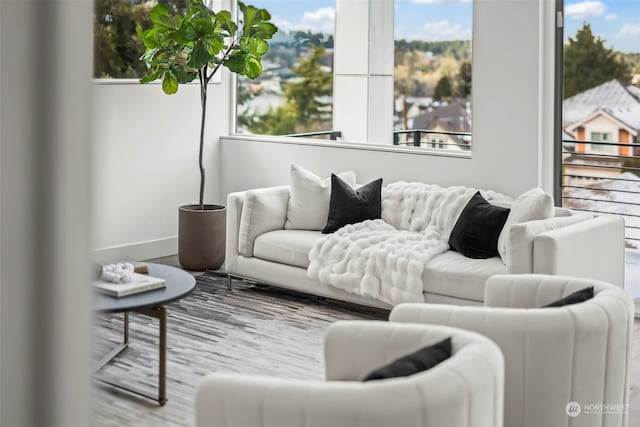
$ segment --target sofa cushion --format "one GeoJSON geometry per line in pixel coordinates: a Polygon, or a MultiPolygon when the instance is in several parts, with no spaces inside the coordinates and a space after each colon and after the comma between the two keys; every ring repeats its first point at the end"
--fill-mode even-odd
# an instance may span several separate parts
{"type": "Polygon", "coordinates": [[[426,264],[423,274],[424,291],[444,295],[478,301],[483,301],[485,284],[486,280],[494,274],[506,274],[506,268],[498,256],[486,259],[472,259],[454,251],[448,251],[433,258],[426,264]]]}
{"type": "Polygon", "coordinates": [[[515,199],[511,205],[511,210],[498,239],[498,251],[503,263],[507,264],[507,248],[509,237],[511,227],[515,224],[536,220],[541,220],[553,217],[555,211],[552,197],[539,188],[535,188],[524,193],[515,199]]]}
{"type": "Polygon", "coordinates": [[[322,232],[325,234],[332,233],[346,225],[353,224],[367,220],[381,219],[381,198],[382,178],[373,181],[356,189],[353,188],[334,174],[331,175],[331,189],[330,206],[327,223],[322,232]]]}
{"type": "Polygon", "coordinates": [[[313,245],[322,235],[319,231],[303,230],[277,230],[262,234],[255,239],[254,248],[254,256],[261,259],[303,268],[307,268],[309,264],[309,260],[308,255],[313,245]]]}
{"type": "Polygon", "coordinates": [[[592,286],[576,291],[570,294],[551,303],[547,304],[543,306],[544,308],[555,307],[562,307],[568,305],[575,304],[586,301],[594,297],[594,288],[595,287],[592,286]]]}
{"type": "Polygon", "coordinates": [[[478,190],[461,212],[450,234],[449,243],[451,250],[457,251],[470,258],[479,259],[486,259],[498,255],[498,238],[509,213],[510,209],[492,205],[484,199],[478,190]]]}
{"type": "Polygon", "coordinates": [[[238,233],[238,252],[242,255],[248,257],[253,256],[253,250],[255,238],[261,234],[274,230],[282,229],[286,220],[287,206],[289,195],[289,188],[285,186],[250,190],[246,192],[241,214],[241,218],[238,233]]]}
{"type": "Polygon", "coordinates": [[[363,382],[369,381],[409,376],[428,370],[445,360],[451,357],[452,349],[451,336],[445,339],[432,345],[426,346],[414,352],[401,357],[369,373],[363,380],[363,382]]]}
{"type": "MultiPolygon", "coordinates": [[[[325,227],[329,213],[329,209],[331,189],[330,178],[322,179],[313,173],[297,165],[291,165],[290,176],[290,194],[284,227],[286,229],[315,230],[321,230],[325,227]]],[[[336,175],[353,187],[356,185],[356,179],[355,172],[351,171],[344,171],[336,175]]]]}

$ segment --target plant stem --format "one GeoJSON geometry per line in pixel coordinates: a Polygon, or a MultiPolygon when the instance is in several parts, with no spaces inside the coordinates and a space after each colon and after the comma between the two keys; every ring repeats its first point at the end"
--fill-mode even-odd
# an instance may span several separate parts
{"type": "Polygon", "coordinates": [[[200,187],[199,200],[200,210],[204,210],[204,198],[205,176],[205,170],[203,160],[204,136],[206,117],[207,93],[208,80],[206,77],[206,64],[202,69],[198,71],[198,75],[200,83],[201,101],[202,112],[200,136],[199,157],[200,179],[200,187]]]}

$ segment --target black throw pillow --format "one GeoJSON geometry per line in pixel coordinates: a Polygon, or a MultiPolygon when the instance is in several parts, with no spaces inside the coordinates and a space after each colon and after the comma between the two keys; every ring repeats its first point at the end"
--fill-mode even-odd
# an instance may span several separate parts
{"type": "Polygon", "coordinates": [[[361,187],[356,190],[334,174],[331,175],[331,185],[330,208],[327,223],[322,232],[326,234],[334,232],[345,225],[357,223],[365,220],[381,218],[381,196],[382,178],[376,180],[361,187]]]}
{"type": "Polygon", "coordinates": [[[552,307],[559,307],[567,305],[574,304],[586,301],[594,297],[594,290],[593,286],[592,286],[574,292],[549,304],[543,306],[543,308],[552,307]]]}
{"type": "Polygon", "coordinates": [[[499,236],[508,217],[510,209],[492,205],[483,198],[478,190],[470,200],[462,211],[457,221],[452,230],[449,240],[450,249],[457,251],[470,258],[479,259],[484,259],[498,256],[498,252],[497,245],[499,236]]]}
{"type": "Polygon", "coordinates": [[[452,347],[451,342],[451,336],[435,344],[428,346],[397,359],[390,363],[369,373],[362,381],[366,381],[408,376],[430,369],[451,356],[452,347]]]}

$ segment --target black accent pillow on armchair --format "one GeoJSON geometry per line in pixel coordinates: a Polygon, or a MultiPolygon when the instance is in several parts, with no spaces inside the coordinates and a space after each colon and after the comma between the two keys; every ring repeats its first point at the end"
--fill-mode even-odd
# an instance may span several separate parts
{"type": "Polygon", "coordinates": [[[564,306],[578,303],[586,301],[594,297],[594,287],[592,286],[574,292],[568,295],[553,302],[543,306],[543,308],[552,307],[560,307],[564,306]]]}
{"type": "Polygon", "coordinates": [[[449,240],[450,249],[457,251],[470,258],[481,259],[491,258],[499,255],[497,246],[500,233],[508,217],[510,209],[492,205],[484,199],[478,190],[465,206],[452,230],[449,240]]]}
{"type": "Polygon", "coordinates": [[[421,348],[415,352],[399,358],[388,364],[373,371],[366,376],[363,381],[375,380],[399,377],[408,376],[430,369],[451,356],[452,348],[451,337],[449,337],[435,344],[421,348]]]}
{"type": "Polygon", "coordinates": [[[348,184],[334,174],[331,174],[331,188],[330,205],[327,223],[322,232],[326,234],[334,232],[345,225],[357,223],[365,220],[381,218],[381,198],[382,178],[373,181],[355,190],[348,184]]]}

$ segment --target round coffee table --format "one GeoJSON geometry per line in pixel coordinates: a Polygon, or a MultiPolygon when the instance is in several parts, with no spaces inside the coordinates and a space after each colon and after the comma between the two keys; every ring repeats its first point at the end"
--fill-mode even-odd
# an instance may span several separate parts
{"type": "Polygon", "coordinates": [[[159,320],[159,374],[158,393],[157,397],[135,389],[98,377],[94,378],[99,382],[151,399],[163,406],[166,402],[166,335],[167,313],[164,305],[182,298],[192,292],[196,283],[194,276],[178,268],[154,263],[146,263],[149,268],[149,275],[160,278],[165,279],[165,287],[120,298],[96,293],[94,311],[98,314],[124,312],[124,321],[123,342],[111,351],[99,361],[94,369],[94,374],[121,353],[129,344],[129,312],[133,312],[154,318],[159,320]]]}

